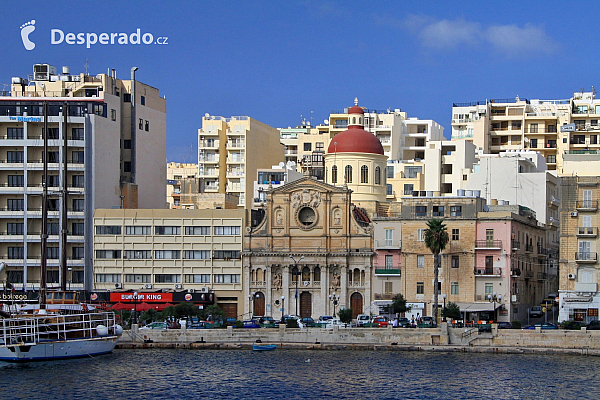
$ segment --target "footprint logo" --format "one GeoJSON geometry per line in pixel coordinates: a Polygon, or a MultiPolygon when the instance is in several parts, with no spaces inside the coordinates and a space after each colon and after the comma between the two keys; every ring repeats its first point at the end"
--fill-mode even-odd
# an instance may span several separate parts
{"type": "Polygon", "coordinates": [[[20,27],[21,31],[21,36],[23,44],[27,51],[28,50],[33,50],[35,47],[35,43],[33,42],[29,39],[29,35],[35,30],[35,20],[31,20],[31,21],[24,24],[20,27]]]}

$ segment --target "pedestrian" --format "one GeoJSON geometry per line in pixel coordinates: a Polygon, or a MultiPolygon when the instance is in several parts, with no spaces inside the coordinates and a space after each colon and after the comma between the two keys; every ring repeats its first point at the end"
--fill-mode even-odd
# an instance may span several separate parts
{"type": "Polygon", "coordinates": [[[414,327],[415,327],[415,319],[414,314],[411,318],[411,326],[414,327]]]}

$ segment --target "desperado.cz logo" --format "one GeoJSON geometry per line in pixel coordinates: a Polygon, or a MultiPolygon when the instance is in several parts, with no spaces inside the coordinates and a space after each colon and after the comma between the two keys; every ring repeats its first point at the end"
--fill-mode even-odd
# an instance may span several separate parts
{"type": "MultiPolygon", "coordinates": [[[[88,32],[81,32],[77,33],[69,32],[66,33],[60,29],[51,29],[51,45],[58,45],[63,44],[70,45],[85,45],[88,49],[97,44],[104,45],[142,45],[168,45],[168,37],[164,36],[155,37],[151,32],[142,33],[140,28],[137,28],[135,32],[128,33],[120,32],[104,32],[100,33],[88,32]]],[[[26,50],[34,50],[35,44],[29,37],[31,33],[35,31],[35,20],[32,20],[20,26],[21,34],[21,39],[26,50]]]]}

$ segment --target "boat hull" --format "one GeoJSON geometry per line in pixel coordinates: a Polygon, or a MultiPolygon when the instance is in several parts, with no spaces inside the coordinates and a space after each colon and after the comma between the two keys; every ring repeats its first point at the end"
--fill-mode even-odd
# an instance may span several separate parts
{"type": "Polygon", "coordinates": [[[59,341],[47,341],[25,346],[14,346],[0,347],[0,361],[13,362],[20,362],[43,361],[73,358],[90,357],[109,353],[113,351],[119,336],[109,336],[103,337],[83,339],[74,339],[59,341]]]}
{"type": "Polygon", "coordinates": [[[276,349],[276,345],[265,345],[253,344],[253,350],[256,351],[271,351],[276,349]]]}

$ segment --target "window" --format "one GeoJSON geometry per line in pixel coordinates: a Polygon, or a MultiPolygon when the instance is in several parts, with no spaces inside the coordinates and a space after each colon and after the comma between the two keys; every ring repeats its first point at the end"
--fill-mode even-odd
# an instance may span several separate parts
{"type": "MultiPolygon", "coordinates": [[[[537,148],[538,140],[536,139],[530,139],[530,147],[533,148],[537,148]]],[[[537,131],[537,128],[536,129],[537,131]]]]}
{"type": "Polygon", "coordinates": [[[404,188],[403,193],[405,195],[412,195],[413,189],[414,191],[414,185],[412,184],[404,184],[404,188]]]}
{"type": "Polygon", "coordinates": [[[387,178],[394,178],[394,172],[395,170],[393,165],[388,165],[387,168],[387,178]]]}
{"type": "Polygon", "coordinates": [[[494,239],[494,229],[486,229],[486,241],[493,241],[494,239]]]}
{"type": "Polygon", "coordinates": [[[238,274],[215,274],[214,277],[214,283],[240,283],[240,275],[238,274]]]}
{"type": "Polygon", "coordinates": [[[215,250],[213,254],[213,258],[216,259],[239,259],[241,258],[240,253],[240,251],[232,250],[215,250]]]}
{"type": "Polygon", "coordinates": [[[312,143],[304,143],[304,146],[303,144],[304,151],[311,151],[312,149],[312,143]]]}
{"type": "Polygon", "coordinates": [[[99,235],[121,235],[121,226],[96,226],[96,234],[99,235]]]}
{"type": "Polygon", "coordinates": [[[22,151],[7,151],[7,163],[23,163],[24,159],[24,152],[22,151]]]}
{"type": "Polygon", "coordinates": [[[7,199],[7,210],[10,211],[23,211],[24,209],[24,200],[22,199],[7,199]]]}
{"type": "Polygon", "coordinates": [[[324,149],[324,142],[316,142],[316,151],[323,151],[324,149]]]}
{"type": "Polygon", "coordinates": [[[444,216],[444,206],[433,206],[433,216],[444,216]]]}
{"type": "Polygon", "coordinates": [[[208,250],[185,250],[184,253],[184,259],[210,259],[210,251],[208,250]]]}
{"type": "Polygon", "coordinates": [[[181,228],[178,226],[156,226],[155,229],[155,235],[180,235],[181,228]]]}
{"type": "Polygon", "coordinates": [[[59,259],[59,247],[47,247],[47,258],[50,259],[59,259]]]}
{"type": "Polygon", "coordinates": [[[13,247],[8,247],[8,259],[24,259],[24,247],[20,246],[17,246],[13,247]]]}
{"type": "Polygon", "coordinates": [[[424,268],[425,266],[425,256],[423,255],[417,255],[417,267],[420,268],[424,268]]]}
{"type": "Polygon", "coordinates": [[[385,258],[385,265],[386,269],[390,269],[393,268],[393,255],[386,255],[385,258]]]}
{"type": "Polygon", "coordinates": [[[7,271],[7,281],[10,283],[23,283],[23,271],[7,271]]]}
{"type": "Polygon", "coordinates": [[[152,254],[151,250],[125,250],[125,259],[151,259],[152,257],[151,252],[152,254]]]}
{"type": "Polygon", "coordinates": [[[49,235],[59,235],[60,231],[60,227],[59,223],[55,222],[51,223],[48,223],[47,228],[48,228],[47,230],[49,235]]]}
{"type": "Polygon", "coordinates": [[[111,119],[112,121],[116,121],[117,114],[115,109],[111,109],[111,119]]]}
{"type": "Polygon", "coordinates": [[[384,293],[387,294],[392,294],[393,292],[393,282],[384,282],[384,293]]]}
{"type": "Polygon", "coordinates": [[[361,168],[361,183],[368,183],[368,167],[365,165],[364,164],[361,168]]]}
{"type": "Polygon", "coordinates": [[[451,206],[450,209],[450,213],[451,217],[455,217],[462,216],[462,206],[451,206]]]}
{"type": "Polygon", "coordinates": [[[486,256],[485,259],[485,271],[484,271],[486,275],[493,275],[493,256],[486,256]]]}
{"type": "Polygon", "coordinates": [[[72,178],[72,187],[84,188],[84,175],[73,175],[72,178]]]}
{"type": "MultiPolygon", "coordinates": [[[[59,137],[59,132],[58,128],[48,128],[48,139],[58,139],[59,137]]],[[[42,136],[44,139],[45,135],[45,131],[46,130],[42,129],[42,136]]]]}
{"type": "Polygon", "coordinates": [[[7,139],[23,139],[23,128],[7,128],[7,139]]]}
{"type": "Polygon", "coordinates": [[[214,229],[214,235],[240,235],[240,227],[238,226],[215,226],[214,229]]]}
{"type": "Polygon", "coordinates": [[[151,235],[151,226],[126,226],[126,235],[151,235]]]}
{"type": "Polygon", "coordinates": [[[185,226],[184,229],[185,235],[210,235],[210,227],[208,226],[185,226]]]}
{"type": "Polygon", "coordinates": [[[454,241],[458,241],[459,239],[459,229],[455,228],[454,227],[451,231],[451,240],[454,241]]]}
{"type": "Polygon", "coordinates": [[[338,178],[337,177],[337,167],[338,166],[334,165],[332,167],[332,183],[337,183],[338,178]]]}
{"type": "Polygon", "coordinates": [[[129,93],[123,93],[123,102],[131,102],[131,94],[129,93]]]}
{"type": "Polygon", "coordinates": [[[131,172],[131,162],[129,161],[124,161],[123,166],[123,172],[131,172]]]}
{"type": "Polygon", "coordinates": [[[73,151],[72,154],[72,163],[77,164],[84,164],[84,151],[73,151]]]}
{"type": "Polygon", "coordinates": [[[381,173],[380,168],[378,165],[375,169],[374,184],[379,185],[381,184],[381,173]]]}
{"type": "Polygon", "coordinates": [[[410,178],[412,179],[417,178],[417,174],[423,173],[422,172],[422,167],[420,166],[406,166],[404,169],[404,177],[406,178],[410,178]]]}
{"type": "MultiPolygon", "coordinates": [[[[84,236],[84,223],[72,223],[72,235],[77,236],[84,236]]],[[[121,232],[117,233],[120,234],[120,233],[121,232]]]]}
{"type": "Polygon", "coordinates": [[[8,175],[8,186],[11,187],[23,187],[24,185],[24,175],[8,175]]]}
{"type": "Polygon", "coordinates": [[[84,128],[72,128],[72,140],[84,140],[84,128]]]}
{"type": "Polygon", "coordinates": [[[144,120],[140,118],[138,122],[138,128],[141,130],[143,130],[144,120]]]}
{"type": "Polygon", "coordinates": [[[187,274],[185,275],[184,276],[184,283],[210,283],[210,274],[187,274]]]}
{"type": "Polygon", "coordinates": [[[80,260],[84,258],[84,247],[83,247],[75,246],[77,247],[72,247],[72,258],[75,260],[80,260]]]}
{"type": "Polygon", "coordinates": [[[453,255],[451,259],[451,267],[454,268],[459,268],[459,256],[457,255],[453,255]]]}
{"type": "Polygon", "coordinates": [[[155,259],[169,259],[173,260],[180,259],[181,257],[181,251],[179,250],[156,250],[155,253],[155,259]]]}
{"type": "Polygon", "coordinates": [[[10,235],[23,235],[24,228],[24,224],[22,223],[7,223],[7,234],[10,235]]]}
{"type": "Polygon", "coordinates": [[[59,187],[60,183],[59,175],[49,175],[48,178],[48,187],[59,187]]]}
{"type": "Polygon", "coordinates": [[[419,217],[423,217],[427,216],[427,206],[415,206],[415,216],[419,217]]]}
{"type": "Polygon", "coordinates": [[[147,132],[149,132],[149,121],[147,120],[145,121],[144,130],[147,132]]]}
{"type": "Polygon", "coordinates": [[[451,294],[454,295],[458,295],[459,293],[459,286],[458,282],[452,282],[451,285],[451,294]]]}
{"type": "Polygon", "coordinates": [[[151,281],[151,275],[149,274],[126,274],[125,277],[125,282],[130,283],[150,283],[151,281]]]}
{"type": "Polygon", "coordinates": [[[417,282],[416,294],[424,294],[424,282],[417,282]]]}
{"type": "Polygon", "coordinates": [[[386,184],[386,195],[390,196],[393,195],[394,195],[393,187],[392,184],[386,184]]]}
{"type": "Polygon", "coordinates": [[[583,208],[592,208],[592,190],[583,190],[583,208]]]}
{"type": "Polygon", "coordinates": [[[393,244],[393,229],[385,229],[385,246],[392,246],[393,244]]]}
{"type": "Polygon", "coordinates": [[[417,241],[420,242],[424,242],[425,238],[425,230],[424,228],[421,228],[417,229],[417,241]]]}
{"type": "Polygon", "coordinates": [[[98,283],[117,283],[121,282],[121,275],[119,274],[95,274],[95,282],[98,283]]]}
{"type": "Polygon", "coordinates": [[[486,283],[485,285],[485,289],[486,299],[488,294],[493,295],[493,283],[486,283]]]}
{"type": "Polygon", "coordinates": [[[345,183],[352,183],[352,166],[348,165],[345,168],[345,173],[344,180],[345,178],[345,183]]]}
{"type": "Polygon", "coordinates": [[[156,274],[154,277],[154,282],[157,283],[180,283],[181,281],[181,276],[177,274],[156,274]]]}
{"type": "Polygon", "coordinates": [[[141,96],[141,105],[145,105],[146,103],[146,101],[145,96],[141,96]]]}
{"type": "Polygon", "coordinates": [[[96,258],[99,259],[120,259],[121,257],[121,250],[96,250],[96,258]]]}
{"type": "Polygon", "coordinates": [[[131,149],[131,140],[124,140],[123,143],[123,148],[126,149],[131,149]]]}

